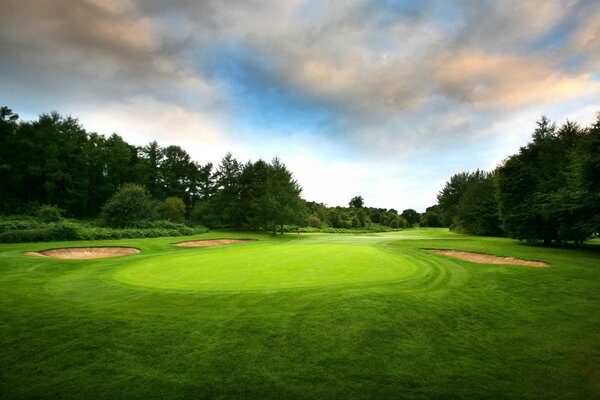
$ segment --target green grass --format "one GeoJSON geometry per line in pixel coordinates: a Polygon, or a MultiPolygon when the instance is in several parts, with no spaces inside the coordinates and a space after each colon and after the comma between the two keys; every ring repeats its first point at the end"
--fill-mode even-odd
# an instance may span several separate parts
{"type": "Polygon", "coordinates": [[[470,398],[599,398],[600,390],[600,246],[575,249],[524,246],[512,240],[455,235],[437,228],[368,235],[303,234],[299,241],[295,234],[273,237],[257,234],[216,232],[185,238],[252,237],[260,241],[212,248],[182,248],[171,245],[183,238],[130,239],[114,241],[43,243],[0,245],[0,398],[258,398],[344,398],[470,398]],[[127,245],[142,249],[140,254],[100,260],[59,260],[23,256],[22,251],[89,245],[127,245]],[[427,248],[444,248],[479,252],[550,262],[550,268],[474,264],[428,252],[427,248]]]}

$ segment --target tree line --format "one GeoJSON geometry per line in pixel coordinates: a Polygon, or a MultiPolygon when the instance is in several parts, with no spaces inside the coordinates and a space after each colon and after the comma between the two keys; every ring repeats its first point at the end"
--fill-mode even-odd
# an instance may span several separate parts
{"type": "Polygon", "coordinates": [[[307,226],[318,228],[330,227],[346,229],[375,227],[379,226],[394,229],[411,227],[419,222],[420,218],[420,214],[413,209],[407,209],[400,213],[396,209],[391,209],[371,207],[365,207],[363,196],[355,196],[350,201],[347,207],[336,206],[334,207],[329,207],[323,204],[310,201],[306,203],[308,212],[308,216],[305,222],[307,226]]]}
{"type": "Polygon", "coordinates": [[[9,107],[0,107],[0,213],[31,213],[42,205],[50,204],[62,209],[67,216],[82,218],[97,217],[104,208],[103,214],[111,225],[127,224],[130,219],[118,217],[121,210],[127,210],[139,219],[153,219],[171,215],[179,215],[182,207],[188,219],[214,227],[249,228],[275,230],[275,227],[298,222],[305,214],[304,202],[300,197],[301,188],[283,162],[276,158],[269,163],[262,160],[241,163],[229,153],[224,156],[218,166],[214,167],[212,163],[202,164],[195,162],[185,150],[178,146],[162,147],[155,141],[141,147],[132,145],[116,134],[108,136],[86,131],[76,118],[62,116],[55,112],[41,115],[36,121],[22,121],[9,107]]]}
{"type": "Polygon", "coordinates": [[[419,222],[420,215],[411,208],[400,213],[394,209],[366,207],[362,196],[355,196],[346,207],[329,207],[323,204],[304,200],[300,197],[301,188],[283,162],[277,158],[269,162],[262,160],[241,163],[230,153],[226,154],[216,166],[211,163],[201,164],[193,160],[185,150],[178,146],[161,147],[155,140],[144,146],[133,146],[116,134],[106,136],[87,131],[75,118],[62,116],[55,112],[43,114],[35,121],[22,121],[9,107],[0,107],[0,183],[3,189],[0,195],[0,213],[32,214],[45,205],[56,206],[55,212],[64,212],[67,216],[79,218],[102,217],[106,225],[119,228],[140,226],[140,222],[164,219],[176,222],[188,221],[214,228],[281,230],[288,224],[318,228],[360,229],[378,227],[394,229],[409,227],[419,222]]]}
{"type": "Polygon", "coordinates": [[[547,244],[573,242],[578,243],[600,233],[600,113],[596,120],[590,127],[583,127],[577,123],[568,121],[559,127],[544,116],[538,121],[530,143],[520,149],[518,153],[508,157],[493,171],[464,172],[453,175],[437,196],[437,204],[428,208],[423,216],[424,225],[430,221],[457,231],[478,235],[506,235],[520,240],[541,241],[547,244]]]}

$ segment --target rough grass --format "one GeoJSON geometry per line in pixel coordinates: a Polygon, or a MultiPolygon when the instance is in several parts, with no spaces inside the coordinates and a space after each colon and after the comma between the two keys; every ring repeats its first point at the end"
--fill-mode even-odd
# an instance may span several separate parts
{"type": "MultiPolygon", "coordinates": [[[[451,234],[436,228],[372,235],[312,235],[273,237],[265,235],[230,234],[226,237],[259,238],[258,242],[207,248],[181,248],[171,245],[181,238],[0,245],[0,398],[370,398],[599,398],[600,385],[600,247],[566,249],[526,246],[507,239],[480,238],[451,234]],[[88,245],[140,247],[140,254],[101,260],[60,260],[23,256],[22,251],[88,245]],[[427,252],[427,248],[443,248],[546,261],[552,265],[546,269],[475,264],[427,252]]],[[[224,237],[223,232],[193,236],[191,240],[224,237]]]]}

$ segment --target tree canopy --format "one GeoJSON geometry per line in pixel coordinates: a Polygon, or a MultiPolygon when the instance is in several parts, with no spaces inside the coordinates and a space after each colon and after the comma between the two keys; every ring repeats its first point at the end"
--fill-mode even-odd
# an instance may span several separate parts
{"type": "Polygon", "coordinates": [[[438,214],[443,224],[456,231],[480,235],[506,235],[522,240],[549,243],[580,242],[600,232],[600,113],[596,122],[586,129],[576,123],[567,121],[559,127],[544,116],[538,121],[530,143],[520,149],[518,153],[508,157],[492,172],[477,171],[473,172],[463,172],[453,175],[438,195],[438,204],[426,212],[429,221],[438,214]]]}

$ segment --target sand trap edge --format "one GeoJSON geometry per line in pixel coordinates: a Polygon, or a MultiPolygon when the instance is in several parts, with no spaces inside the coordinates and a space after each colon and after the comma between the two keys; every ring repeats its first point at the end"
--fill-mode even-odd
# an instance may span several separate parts
{"type": "Polygon", "coordinates": [[[74,260],[93,259],[107,258],[116,257],[140,253],[142,250],[132,247],[72,247],[68,248],[61,248],[38,251],[29,251],[22,253],[27,256],[45,257],[59,259],[70,259],[74,260]]]}
{"type": "Polygon", "coordinates": [[[242,243],[249,242],[256,242],[258,239],[206,239],[208,240],[191,241],[187,241],[175,243],[174,245],[180,247],[205,247],[220,246],[225,245],[242,243]]]}
{"type": "Polygon", "coordinates": [[[505,265],[515,265],[539,268],[545,268],[550,267],[550,264],[539,261],[526,260],[512,257],[504,257],[481,253],[470,252],[444,249],[426,249],[427,250],[439,254],[475,263],[482,264],[505,265]]]}

